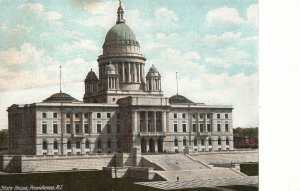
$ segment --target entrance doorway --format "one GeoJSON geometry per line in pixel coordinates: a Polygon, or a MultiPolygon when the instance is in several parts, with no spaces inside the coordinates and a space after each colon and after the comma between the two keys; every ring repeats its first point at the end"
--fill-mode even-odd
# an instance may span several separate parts
{"type": "Polygon", "coordinates": [[[161,138],[157,140],[159,141],[157,142],[158,146],[158,152],[163,152],[163,140],[161,138]]]}
{"type": "Polygon", "coordinates": [[[141,152],[143,153],[147,153],[147,143],[145,139],[143,138],[141,141],[141,152]]]}
{"type": "Polygon", "coordinates": [[[155,151],[155,141],[151,138],[149,141],[149,146],[150,152],[154,153],[155,151]]]}

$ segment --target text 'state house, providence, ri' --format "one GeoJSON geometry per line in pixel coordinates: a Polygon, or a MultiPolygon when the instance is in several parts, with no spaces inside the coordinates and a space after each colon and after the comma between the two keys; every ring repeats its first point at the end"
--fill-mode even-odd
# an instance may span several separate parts
{"type": "Polygon", "coordinates": [[[103,46],[103,54],[97,58],[99,69],[96,74],[93,70],[88,72],[84,81],[85,91],[82,102],[63,92],[56,93],[39,103],[13,105],[8,108],[9,134],[9,155],[42,155],[75,156],[114,153],[129,153],[133,150],[143,153],[165,153],[196,152],[233,150],[232,107],[221,105],[210,105],[195,103],[183,96],[177,94],[169,98],[163,96],[161,85],[161,75],[156,67],[152,65],[145,74],[146,59],[140,51],[140,45],[133,31],[126,25],[124,17],[124,9],[120,3],[117,13],[117,23],[107,32],[103,46]]]}

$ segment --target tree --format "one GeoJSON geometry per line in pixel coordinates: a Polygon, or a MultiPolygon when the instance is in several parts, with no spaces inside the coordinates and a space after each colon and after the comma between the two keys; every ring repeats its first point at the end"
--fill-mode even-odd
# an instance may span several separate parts
{"type": "Polygon", "coordinates": [[[8,129],[4,129],[0,130],[0,147],[3,148],[8,146],[8,129]]]}
{"type": "Polygon", "coordinates": [[[254,136],[254,137],[258,136],[258,127],[252,128],[243,128],[239,127],[234,129],[233,128],[233,133],[234,135],[245,136],[254,136]]]}

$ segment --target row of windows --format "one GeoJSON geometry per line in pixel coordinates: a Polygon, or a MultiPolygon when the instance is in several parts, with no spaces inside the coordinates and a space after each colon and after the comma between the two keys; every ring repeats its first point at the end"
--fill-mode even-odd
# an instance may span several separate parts
{"type": "MultiPolygon", "coordinates": [[[[42,118],[47,118],[47,113],[43,112],[45,113],[42,113],[42,118]]],[[[52,117],[55,118],[59,117],[58,116],[58,113],[53,113],[52,117]]],[[[80,113],[75,113],[75,118],[80,118],[80,113]]],[[[66,113],[66,118],[70,118],[71,117],[71,113],[66,113]]],[[[84,118],[88,118],[89,114],[90,113],[84,113],[84,118]]],[[[111,118],[111,113],[106,113],[106,117],[109,118],[111,118]]],[[[121,118],[121,114],[119,113],[117,113],[117,119],[120,119],[121,118]]],[[[97,118],[101,118],[101,113],[97,113],[97,118]]]]}
{"type": "MultiPolygon", "coordinates": [[[[42,144],[42,148],[43,150],[47,150],[48,148],[48,143],[45,141],[43,141],[42,144]]],[[[101,140],[96,141],[97,149],[101,149],[102,148],[102,144],[101,140]]],[[[81,143],[80,141],[76,141],[75,143],[75,147],[76,149],[80,149],[81,147],[81,143]]],[[[53,144],[53,149],[56,150],[58,149],[59,145],[57,141],[54,141],[53,144]]],[[[90,147],[90,141],[86,140],[85,143],[85,149],[89,149],[90,147]]],[[[109,140],[111,139],[107,140],[106,144],[107,148],[111,148],[111,140],[109,140]]],[[[67,149],[71,149],[72,145],[70,139],[67,143],[67,149]]],[[[117,142],[117,148],[121,148],[121,142],[119,139],[117,142]]]]}
{"type": "MultiPolygon", "coordinates": [[[[174,146],[176,146],[177,148],[178,144],[178,140],[176,138],[174,141],[174,146]]],[[[208,140],[208,145],[212,146],[210,145],[212,145],[212,141],[210,137],[208,140]]],[[[187,140],[185,139],[183,139],[183,146],[186,146],[187,144],[187,140]]],[[[197,146],[198,144],[198,140],[196,139],[194,139],[194,146],[197,146]]],[[[203,139],[201,139],[201,145],[204,146],[205,144],[205,140],[203,139]]],[[[225,141],[227,146],[228,144],[229,146],[229,140],[227,137],[225,141]]],[[[222,139],[218,138],[218,145],[221,145],[221,140],[222,139]]]]}
{"type": "MultiPolygon", "coordinates": [[[[197,132],[197,129],[196,124],[192,124],[192,126],[193,132],[197,132]]],[[[183,132],[187,132],[186,128],[186,124],[182,124],[182,130],[183,132]]],[[[210,124],[207,124],[206,127],[207,131],[210,132],[211,132],[211,128],[210,124]]],[[[204,132],[204,125],[202,124],[200,124],[200,132],[204,132]]],[[[220,132],[221,132],[221,124],[217,124],[217,131],[220,132]]],[[[177,124],[174,124],[174,132],[178,132],[178,128],[177,124]]],[[[225,131],[228,132],[229,130],[229,125],[227,124],[225,124],[225,131]]]]}
{"type": "MultiPolygon", "coordinates": [[[[80,130],[80,124],[75,124],[75,133],[77,134],[81,133],[80,130]]],[[[47,124],[42,124],[42,132],[43,134],[47,134],[47,124]]],[[[88,124],[84,124],[84,133],[90,133],[89,125],[88,124]]],[[[69,134],[71,133],[71,124],[66,124],[66,133],[69,134]]],[[[58,128],[57,124],[53,124],[53,134],[57,134],[58,132],[58,128]]],[[[97,124],[97,133],[101,133],[102,130],[101,125],[102,124],[97,124]]],[[[107,133],[111,133],[111,124],[107,124],[106,127],[107,133]]],[[[119,124],[117,124],[117,131],[118,133],[121,132],[121,125],[119,124]]]]}
{"type": "MultiPolygon", "coordinates": [[[[199,116],[201,120],[202,119],[204,118],[204,114],[200,114],[199,116]]],[[[182,113],[182,118],[186,118],[186,114],[184,113],[182,113]]],[[[206,114],[206,116],[208,119],[212,116],[210,114],[206,114]]],[[[173,116],[173,118],[177,118],[177,113],[174,113],[173,116]]],[[[217,118],[220,119],[221,118],[221,114],[217,114],[217,118]]],[[[192,118],[196,118],[196,114],[192,114],[192,118]]],[[[228,119],[228,114],[223,115],[225,116],[225,119],[228,119]]]]}

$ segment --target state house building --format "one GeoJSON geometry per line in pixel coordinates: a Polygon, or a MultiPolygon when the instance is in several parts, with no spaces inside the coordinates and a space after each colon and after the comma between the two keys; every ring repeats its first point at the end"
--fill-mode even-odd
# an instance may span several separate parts
{"type": "Polygon", "coordinates": [[[85,79],[85,93],[82,102],[61,91],[38,103],[19,105],[13,105],[8,108],[9,136],[9,154],[36,155],[71,155],[99,153],[130,152],[134,148],[138,148],[142,153],[181,152],[186,148],[193,152],[224,150],[233,150],[232,111],[232,106],[199,104],[193,102],[185,97],[177,94],[169,98],[164,96],[161,87],[161,76],[157,68],[152,66],[146,74],[144,70],[147,59],[140,52],[140,45],[133,31],[125,23],[123,7],[120,3],[117,13],[117,23],[107,32],[103,46],[103,54],[98,57],[98,76],[93,70],[89,71],[85,79]]]}

